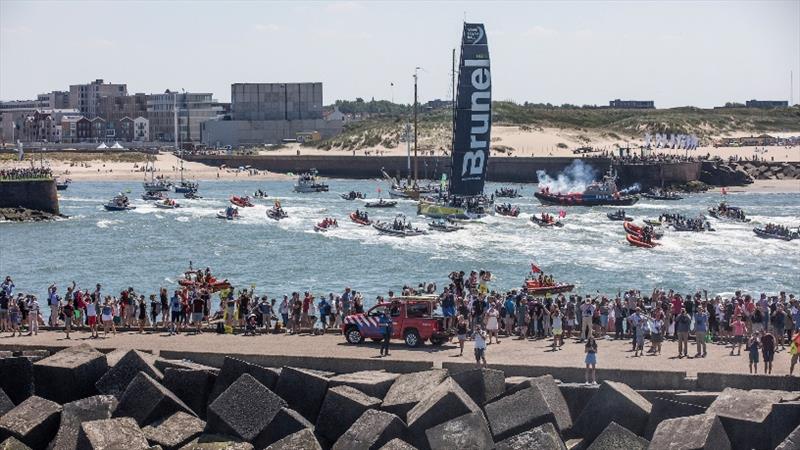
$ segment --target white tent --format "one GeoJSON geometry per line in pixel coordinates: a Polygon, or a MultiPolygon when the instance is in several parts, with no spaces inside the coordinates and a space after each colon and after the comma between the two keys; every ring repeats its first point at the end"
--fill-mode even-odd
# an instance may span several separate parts
{"type": "Polygon", "coordinates": [[[125,148],[118,143],[120,142],[115,141],[114,145],[109,148],[116,149],[123,149],[125,148]]]}
{"type": "Polygon", "coordinates": [[[96,148],[98,149],[107,149],[109,148],[104,142],[102,143],[96,148]]]}

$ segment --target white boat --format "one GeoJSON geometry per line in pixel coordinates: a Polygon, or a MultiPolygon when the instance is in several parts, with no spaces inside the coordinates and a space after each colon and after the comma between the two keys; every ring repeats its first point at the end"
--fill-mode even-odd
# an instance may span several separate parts
{"type": "Polygon", "coordinates": [[[321,183],[316,180],[317,171],[313,169],[307,173],[300,174],[298,178],[297,184],[294,185],[294,191],[300,193],[325,192],[329,190],[328,184],[321,183]]]}

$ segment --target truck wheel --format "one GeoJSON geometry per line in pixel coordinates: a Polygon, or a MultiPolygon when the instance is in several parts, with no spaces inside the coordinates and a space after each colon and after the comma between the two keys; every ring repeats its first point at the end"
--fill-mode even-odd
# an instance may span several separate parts
{"type": "Polygon", "coordinates": [[[360,344],[364,339],[357,327],[352,326],[347,329],[345,334],[347,342],[351,344],[360,344]]]}
{"type": "Polygon", "coordinates": [[[422,341],[421,340],[419,334],[416,330],[412,329],[405,332],[404,334],[404,338],[406,345],[413,348],[419,346],[422,341]]]}

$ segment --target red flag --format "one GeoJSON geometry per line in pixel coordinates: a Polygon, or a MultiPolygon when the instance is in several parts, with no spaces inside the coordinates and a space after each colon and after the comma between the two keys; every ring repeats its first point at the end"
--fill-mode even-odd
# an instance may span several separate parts
{"type": "Polygon", "coordinates": [[[566,211],[562,209],[562,210],[559,211],[559,217],[561,218],[565,218],[566,216],[566,211]]]}
{"type": "Polygon", "coordinates": [[[542,271],[538,266],[533,263],[531,263],[531,269],[532,273],[542,273],[542,271]]]}

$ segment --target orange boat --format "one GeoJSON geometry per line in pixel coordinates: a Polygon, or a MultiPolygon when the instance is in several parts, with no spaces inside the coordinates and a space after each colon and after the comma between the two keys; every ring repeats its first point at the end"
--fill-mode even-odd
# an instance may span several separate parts
{"type": "Polygon", "coordinates": [[[660,244],[654,241],[649,243],[642,241],[640,236],[635,236],[631,234],[626,234],[626,238],[629,244],[633,246],[644,248],[652,248],[660,244]]]}
{"type": "Polygon", "coordinates": [[[536,279],[527,279],[524,286],[529,294],[538,295],[554,294],[573,291],[574,287],[574,284],[564,284],[560,283],[545,285],[540,285],[536,279]]]}
{"type": "Polygon", "coordinates": [[[368,226],[373,222],[369,220],[365,220],[357,216],[355,212],[351,212],[349,216],[352,222],[362,225],[368,226]]]}
{"type": "MultiPolygon", "coordinates": [[[[628,235],[632,235],[633,236],[640,241],[643,240],[643,232],[642,228],[630,222],[624,222],[623,227],[628,235]]],[[[660,239],[663,235],[663,233],[658,232],[652,232],[652,239],[660,239]]]]}
{"type": "Polygon", "coordinates": [[[232,285],[228,281],[227,279],[223,280],[217,280],[213,277],[206,282],[200,283],[197,282],[197,275],[199,271],[189,270],[184,273],[184,278],[177,281],[179,285],[185,287],[190,287],[194,286],[199,287],[206,285],[210,286],[211,292],[216,292],[227,289],[230,289],[232,285]]]}
{"type": "Polygon", "coordinates": [[[241,207],[252,207],[254,206],[252,202],[250,201],[248,197],[245,197],[233,196],[230,198],[230,202],[235,205],[241,207]]]}

